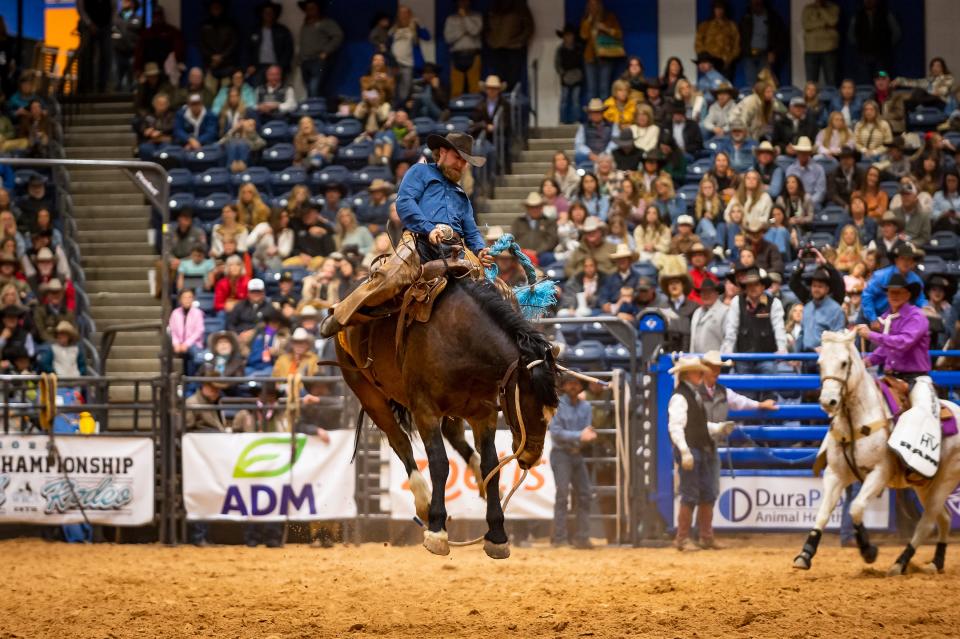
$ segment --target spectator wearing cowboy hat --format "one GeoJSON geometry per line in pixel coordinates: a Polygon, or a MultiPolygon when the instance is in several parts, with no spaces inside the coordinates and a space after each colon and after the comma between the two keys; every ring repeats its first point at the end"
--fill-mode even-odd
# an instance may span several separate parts
{"type": "Polygon", "coordinates": [[[71,321],[63,320],[56,325],[54,333],[56,338],[47,347],[38,352],[38,367],[41,372],[54,373],[59,377],[66,378],[78,378],[87,375],[87,365],[83,350],[78,346],[79,334],[71,321]]]}
{"type": "Polygon", "coordinates": [[[723,329],[728,307],[720,298],[721,288],[720,284],[712,279],[704,279],[699,288],[696,289],[700,304],[691,318],[690,352],[703,352],[720,349],[723,341],[723,329]]]}
{"type": "Polygon", "coordinates": [[[755,159],[753,151],[756,147],[756,142],[750,138],[746,124],[739,116],[734,116],[729,123],[729,136],[718,141],[718,150],[726,154],[729,158],[730,164],[736,173],[742,173],[752,167],[755,159]]]}
{"type": "Polygon", "coordinates": [[[957,283],[956,278],[945,274],[933,274],[928,279],[925,286],[925,292],[929,302],[922,308],[931,320],[931,329],[933,329],[934,319],[939,320],[939,330],[935,331],[931,330],[932,334],[931,345],[933,349],[941,348],[953,337],[957,320],[957,316],[951,303],[957,291],[957,283]]]}
{"type": "Polygon", "coordinates": [[[924,255],[923,251],[919,249],[912,243],[904,242],[895,249],[893,264],[874,272],[865,287],[862,299],[862,304],[864,321],[875,331],[879,331],[881,327],[878,319],[889,307],[886,295],[887,284],[896,273],[910,285],[917,287],[919,293],[912,302],[920,308],[926,307],[927,301],[922,291],[923,285],[922,280],[915,270],[917,263],[924,255]]]}
{"type": "Polygon", "coordinates": [[[851,197],[855,191],[860,191],[863,187],[866,172],[855,164],[859,159],[859,152],[852,147],[844,146],[836,156],[839,162],[837,167],[828,175],[827,190],[827,201],[845,208],[849,208],[851,197]]]}
{"type": "Polygon", "coordinates": [[[706,137],[723,137],[730,131],[729,124],[734,115],[737,105],[737,90],[728,82],[724,82],[712,90],[714,100],[709,108],[701,126],[706,137]]]}
{"type": "MultiPolygon", "coordinates": [[[[772,297],[765,292],[770,280],[756,267],[751,267],[735,272],[742,292],[732,299],[726,320],[723,343],[721,351],[725,353],[787,353],[787,338],[784,326],[784,309],[780,300],[772,297]]],[[[736,362],[736,372],[743,374],[776,374],[777,370],[776,361],[757,361],[755,362],[736,362]]]]}
{"type": "Polygon", "coordinates": [[[784,269],[783,257],[776,245],[766,240],[764,236],[769,225],[765,222],[755,219],[745,220],[742,228],[745,236],[745,246],[752,249],[755,257],[756,265],[769,273],[782,273],[784,269]]]}
{"type": "Polygon", "coordinates": [[[382,226],[386,225],[389,219],[390,207],[391,202],[390,197],[394,191],[394,185],[390,182],[379,178],[375,178],[368,188],[370,195],[369,202],[362,215],[358,215],[358,219],[364,224],[382,226]]]}
{"type": "Polygon", "coordinates": [[[878,227],[875,238],[868,244],[867,249],[877,251],[878,266],[882,268],[890,265],[894,259],[894,254],[898,247],[906,241],[903,231],[903,220],[895,213],[889,210],[884,212],[879,221],[878,227]]]}
{"type": "Polygon", "coordinates": [[[811,161],[813,148],[810,138],[804,135],[799,138],[791,147],[797,159],[786,169],[786,176],[796,176],[803,185],[805,193],[809,194],[815,206],[821,206],[826,196],[826,178],[824,170],[820,164],[811,161]]]}
{"type": "Polygon", "coordinates": [[[37,335],[41,341],[50,342],[54,340],[57,325],[62,321],[75,322],[75,314],[66,307],[64,296],[64,288],[59,279],[53,278],[39,287],[42,302],[36,306],[33,314],[34,324],[37,335]]]}
{"type": "MultiPolygon", "coordinates": [[[[34,292],[40,297],[40,287],[51,279],[59,277],[63,274],[57,272],[58,262],[57,257],[49,247],[42,247],[36,253],[34,259],[34,268],[33,273],[27,276],[27,281],[34,292]]],[[[64,290],[67,309],[75,310],[76,306],[75,288],[71,280],[65,280],[64,290]]]]}
{"type": "Polygon", "coordinates": [[[665,336],[665,350],[676,351],[690,351],[691,320],[695,311],[699,308],[698,304],[688,298],[693,288],[691,279],[686,270],[675,270],[675,265],[666,265],[659,276],[659,288],[666,295],[666,300],[661,304],[661,308],[666,309],[668,320],[667,330],[665,336]]]}
{"type": "MultiPolygon", "coordinates": [[[[830,294],[833,277],[824,267],[819,267],[813,273],[809,290],[809,300],[804,304],[800,335],[797,341],[797,352],[818,352],[821,344],[821,336],[824,331],[842,331],[846,326],[846,318],[840,305],[830,294]]],[[[816,367],[804,366],[805,372],[812,372],[816,367]]]]}
{"type": "Polygon", "coordinates": [[[304,14],[299,36],[299,54],[301,75],[308,97],[322,96],[327,74],[332,66],[333,57],[340,48],[344,39],[344,32],[338,23],[324,14],[323,3],[319,0],[302,0],[297,3],[304,14]]]}
{"type": "Polygon", "coordinates": [[[696,356],[681,357],[669,371],[675,378],[675,388],[668,404],[668,430],[673,446],[674,459],[678,466],[680,503],[677,519],[677,528],[674,544],[679,551],[693,551],[701,549],[689,539],[695,509],[711,512],[710,518],[702,514],[698,518],[708,525],[708,529],[700,528],[701,545],[708,548],[716,547],[709,524],[712,519],[713,504],[719,496],[719,482],[720,462],[715,443],[710,431],[706,410],[699,389],[707,368],[696,356]]]}
{"type": "Polygon", "coordinates": [[[637,260],[638,255],[626,243],[619,243],[610,258],[617,269],[604,279],[599,296],[599,301],[601,308],[605,313],[609,313],[622,294],[622,289],[629,289],[633,292],[641,275],[631,267],[637,260]]]}
{"type": "Polygon", "coordinates": [[[303,305],[294,316],[295,322],[298,328],[302,328],[315,337],[319,336],[318,326],[320,318],[320,312],[314,304],[308,303],[303,305]]]}
{"type": "Polygon", "coordinates": [[[613,272],[615,268],[611,257],[615,250],[615,245],[606,240],[605,235],[606,224],[596,216],[589,216],[582,226],[580,243],[570,256],[565,267],[565,273],[569,277],[578,272],[582,267],[584,261],[587,257],[591,257],[595,260],[598,270],[605,275],[613,272]]]}
{"type": "Polygon", "coordinates": [[[258,26],[250,33],[247,44],[243,49],[247,66],[246,74],[248,78],[255,75],[260,82],[269,66],[277,65],[285,76],[291,71],[294,48],[293,36],[287,27],[278,22],[284,6],[271,0],[266,0],[255,7],[258,18],[258,26]]]}
{"type": "Polygon", "coordinates": [[[588,549],[592,547],[589,537],[589,512],[592,501],[592,488],[588,472],[581,451],[583,446],[597,439],[597,434],[592,425],[593,417],[591,405],[579,397],[584,390],[580,378],[566,372],[561,381],[561,394],[557,411],[550,423],[549,429],[553,446],[550,456],[550,464],[556,480],[557,488],[554,509],[554,522],[552,540],[554,547],[568,544],[567,522],[569,493],[571,485],[575,493],[574,508],[577,524],[573,544],[575,548],[588,549]]]}
{"type": "Polygon", "coordinates": [[[645,152],[635,146],[633,134],[630,128],[627,127],[620,130],[618,135],[614,141],[615,147],[611,154],[614,160],[617,171],[626,171],[631,172],[637,170],[643,160],[645,152]]]}
{"type": "Polygon", "coordinates": [[[296,373],[304,376],[313,376],[317,374],[319,358],[314,351],[315,337],[302,328],[297,328],[290,337],[288,351],[280,355],[275,361],[272,372],[272,377],[283,378],[296,373]]]}
{"type": "MultiPolygon", "coordinates": [[[[823,271],[827,277],[828,291],[831,298],[839,304],[843,303],[846,292],[846,285],[843,275],[815,248],[805,249],[804,257],[814,257],[817,271],[823,271]],[[806,254],[808,250],[810,255],[806,254]]],[[[788,284],[789,288],[801,303],[805,304],[812,299],[811,291],[804,281],[805,264],[803,259],[799,259],[793,270],[788,284]]]]}
{"type": "Polygon", "coordinates": [[[700,303],[699,290],[705,280],[711,280],[718,283],[718,277],[709,271],[707,267],[713,256],[712,253],[703,242],[695,242],[689,249],[686,254],[687,260],[690,265],[689,272],[692,281],[693,289],[690,294],[690,298],[693,302],[700,303]]]}
{"type": "Polygon", "coordinates": [[[921,194],[913,177],[909,176],[901,178],[899,193],[891,200],[890,210],[904,221],[903,232],[908,239],[921,246],[929,242],[932,232],[931,212],[932,208],[932,198],[926,193],[921,194]]]}
{"type": "MultiPolygon", "coordinates": [[[[486,132],[488,139],[492,139],[494,132],[494,118],[498,110],[502,108],[505,115],[509,112],[509,107],[502,93],[507,89],[507,85],[498,75],[490,74],[479,84],[485,96],[471,114],[472,126],[470,132],[474,137],[479,137],[482,133],[486,132]]],[[[506,128],[509,117],[503,117],[504,133],[506,128]]]]}
{"type": "Polygon", "coordinates": [[[794,146],[800,138],[805,137],[814,140],[819,132],[814,115],[808,112],[807,104],[802,96],[796,96],[790,100],[787,112],[776,119],[773,126],[772,143],[784,150],[784,154],[795,156],[794,146]]]}
{"type": "Polygon", "coordinates": [[[667,109],[670,119],[670,130],[673,140],[679,149],[689,156],[696,156],[703,148],[703,139],[699,124],[695,121],[687,117],[685,108],[683,103],[677,100],[672,100],[667,109]]]}
{"type": "Polygon", "coordinates": [[[671,237],[669,253],[676,255],[686,255],[694,245],[702,242],[698,236],[694,233],[695,222],[692,216],[686,214],[678,216],[676,224],[676,234],[671,237]]]}
{"type": "Polygon", "coordinates": [[[782,193],[785,178],[784,171],[775,161],[778,151],[768,140],[763,140],[753,150],[755,161],[753,167],[759,174],[769,196],[774,200],[782,193]]]}
{"type": "Polygon", "coordinates": [[[600,154],[613,152],[617,147],[615,139],[620,135],[617,127],[603,118],[604,105],[600,98],[591,99],[584,109],[587,114],[587,121],[578,125],[574,140],[575,162],[578,165],[587,161],[594,162],[600,154]]]}
{"type": "Polygon", "coordinates": [[[515,219],[512,223],[510,231],[521,248],[535,251],[541,263],[547,263],[552,260],[552,253],[558,244],[557,221],[544,217],[544,201],[541,195],[535,191],[531,191],[523,203],[526,209],[526,214],[515,219]]]}

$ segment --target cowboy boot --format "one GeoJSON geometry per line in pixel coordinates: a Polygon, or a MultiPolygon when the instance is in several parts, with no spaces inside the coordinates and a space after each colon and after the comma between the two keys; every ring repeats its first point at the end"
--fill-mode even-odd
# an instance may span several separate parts
{"type": "Polygon", "coordinates": [[[700,548],[694,544],[689,538],[690,531],[692,526],[693,516],[693,506],[687,503],[681,502],[678,514],[677,532],[674,544],[677,549],[681,551],[696,551],[700,548]]]}
{"type": "Polygon", "coordinates": [[[713,515],[713,503],[708,502],[699,504],[697,510],[697,523],[700,533],[700,547],[704,549],[713,549],[715,550],[722,549],[722,546],[716,542],[712,525],[713,515]]]}

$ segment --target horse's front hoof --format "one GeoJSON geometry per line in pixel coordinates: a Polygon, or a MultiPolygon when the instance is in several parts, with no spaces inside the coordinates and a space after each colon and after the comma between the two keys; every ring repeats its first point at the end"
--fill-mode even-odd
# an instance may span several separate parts
{"type": "Polygon", "coordinates": [[[803,570],[809,570],[811,567],[811,558],[805,553],[801,553],[794,558],[793,564],[793,568],[803,570]]]}
{"type": "Polygon", "coordinates": [[[495,559],[506,559],[510,557],[510,550],[509,541],[501,544],[494,543],[488,540],[484,540],[484,550],[488,557],[495,559]]]}
{"type": "Polygon", "coordinates": [[[886,574],[889,577],[895,577],[904,575],[906,572],[906,566],[902,564],[898,563],[894,563],[888,570],[886,574]]]}
{"type": "Polygon", "coordinates": [[[427,550],[434,554],[444,556],[450,554],[450,547],[448,541],[448,535],[446,531],[433,532],[425,529],[423,545],[427,550]]]}
{"type": "Polygon", "coordinates": [[[861,555],[865,563],[870,564],[875,562],[878,556],[878,547],[875,545],[870,545],[861,550],[861,555]]]}

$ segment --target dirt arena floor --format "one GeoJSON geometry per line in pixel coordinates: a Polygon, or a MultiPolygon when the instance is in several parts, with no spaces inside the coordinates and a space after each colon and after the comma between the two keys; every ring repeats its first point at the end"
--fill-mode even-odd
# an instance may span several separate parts
{"type": "MultiPolygon", "coordinates": [[[[191,547],[168,548],[155,545],[68,545],[25,539],[0,543],[0,638],[75,637],[241,637],[245,638],[404,637],[780,637],[956,637],[960,631],[960,608],[955,604],[960,587],[960,551],[948,552],[946,574],[885,578],[882,573],[899,552],[899,546],[883,546],[876,568],[864,567],[854,549],[838,549],[835,536],[825,537],[812,572],[794,572],[789,566],[803,535],[730,540],[727,550],[681,554],[671,549],[604,549],[584,551],[539,547],[514,549],[513,558],[499,563],[486,558],[479,547],[455,549],[449,557],[434,557],[421,548],[368,545],[323,550],[293,545],[281,550],[227,546],[200,549],[191,547]]],[[[933,548],[924,546],[917,559],[928,560],[933,548]]]]}

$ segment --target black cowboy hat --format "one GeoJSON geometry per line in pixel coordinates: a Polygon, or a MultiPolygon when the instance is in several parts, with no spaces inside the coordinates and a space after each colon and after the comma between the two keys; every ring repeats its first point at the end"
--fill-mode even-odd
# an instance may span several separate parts
{"type": "Polygon", "coordinates": [[[945,298],[949,303],[955,295],[958,287],[956,277],[954,277],[940,273],[936,273],[929,276],[925,284],[924,291],[928,295],[931,288],[938,287],[943,288],[945,292],[945,298]]]}
{"type": "Polygon", "coordinates": [[[822,268],[816,268],[811,277],[811,281],[820,281],[829,284],[831,283],[831,278],[829,274],[826,269],[822,268]]]}
{"type": "Polygon", "coordinates": [[[747,267],[735,272],[736,282],[741,286],[745,286],[749,284],[759,282],[765,287],[769,286],[772,282],[765,271],[755,266],[747,267]]]}
{"type": "Polygon", "coordinates": [[[566,33],[571,33],[577,37],[579,37],[579,29],[577,25],[567,22],[563,28],[555,31],[558,38],[563,38],[566,33]]]}
{"type": "Polygon", "coordinates": [[[717,67],[719,62],[717,58],[705,52],[700,52],[696,58],[691,60],[694,64],[698,64],[702,62],[710,62],[713,66],[717,67]]]}
{"type": "Polygon", "coordinates": [[[661,164],[666,161],[666,157],[660,149],[656,147],[643,153],[643,162],[652,161],[657,162],[661,164]]]}
{"type": "Polygon", "coordinates": [[[861,157],[861,153],[856,149],[852,147],[843,146],[839,152],[836,156],[837,160],[847,157],[852,157],[855,161],[859,161],[861,157]]]}
{"type": "Polygon", "coordinates": [[[904,257],[911,258],[915,260],[921,260],[925,256],[925,252],[917,247],[911,242],[903,242],[895,247],[893,251],[893,257],[896,258],[904,257]]]}
{"type": "Polygon", "coordinates": [[[907,289],[910,293],[912,302],[916,301],[920,294],[922,288],[920,282],[908,282],[906,278],[898,271],[892,274],[887,284],[884,288],[885,292],[891,289],[907,289]]]}
{"type": "Polygon", "coordinates": [[[473,155],[474,138],[468,134],[453,132],[444,136],[432,134],[427,137],[427,145],[429,149],[434,150],[441,148],[447,148],[455,151],[470,165],[478,168],[484,166],[487,158],[473,155]]]}
{"type": "Polygon", "coordinates": [[[271,0],[265,0],[259,3],[255,7],[255,11],[258,16],[262,14],[263,10],[269,7],[273,8],[275,16],[278,19],[282,13],[283,5],[279,3],[275,2],[271,0]]]}
{"type": "Polygon", "coordinates": [[[738,90],[734,87],[728,82],[723,82],[718,86],[710,91],[716,96],[722,93],[726,93],[735,99],[738,95],[738,90]]]}
{"type": "Polygon", "coordinates": [[[317,0],[300,0],[296,3],[301,10],[304,10],[308,4],[312,4],[316,5],[321,12],[324,10],[325,1],[317,0]]]}
{"type": "Polygon", "coordinates": [[[676,114],[686,114],[686,108],[683,102],[677,99],[669,99],[665,107],[665,115],[671,117],[676,114]]]}
{"type": "Polygon", "coordinates": [[[346,198],[348,194],[348,190],[346,186],[339,182],[335,181],[331,181],[324,184],[322,188],[322,192],[326,193],[325,192],[329,190],[336,190],[340,192],[342,198],[346,198]]]}
{"type": "Polygon", "coordinates": [[[8,344],[4,347],[0,356],[4,360],[11,362],[24,358],[31,359],[30,355],[22,342],[13,342],[8,344]]]}
{"type": "Polygon", "coordinates": [[[0,317],[19,317],[23,316],[26,311],[24,307],[18,304],[9,304],[0,309],[0,317]]]}

